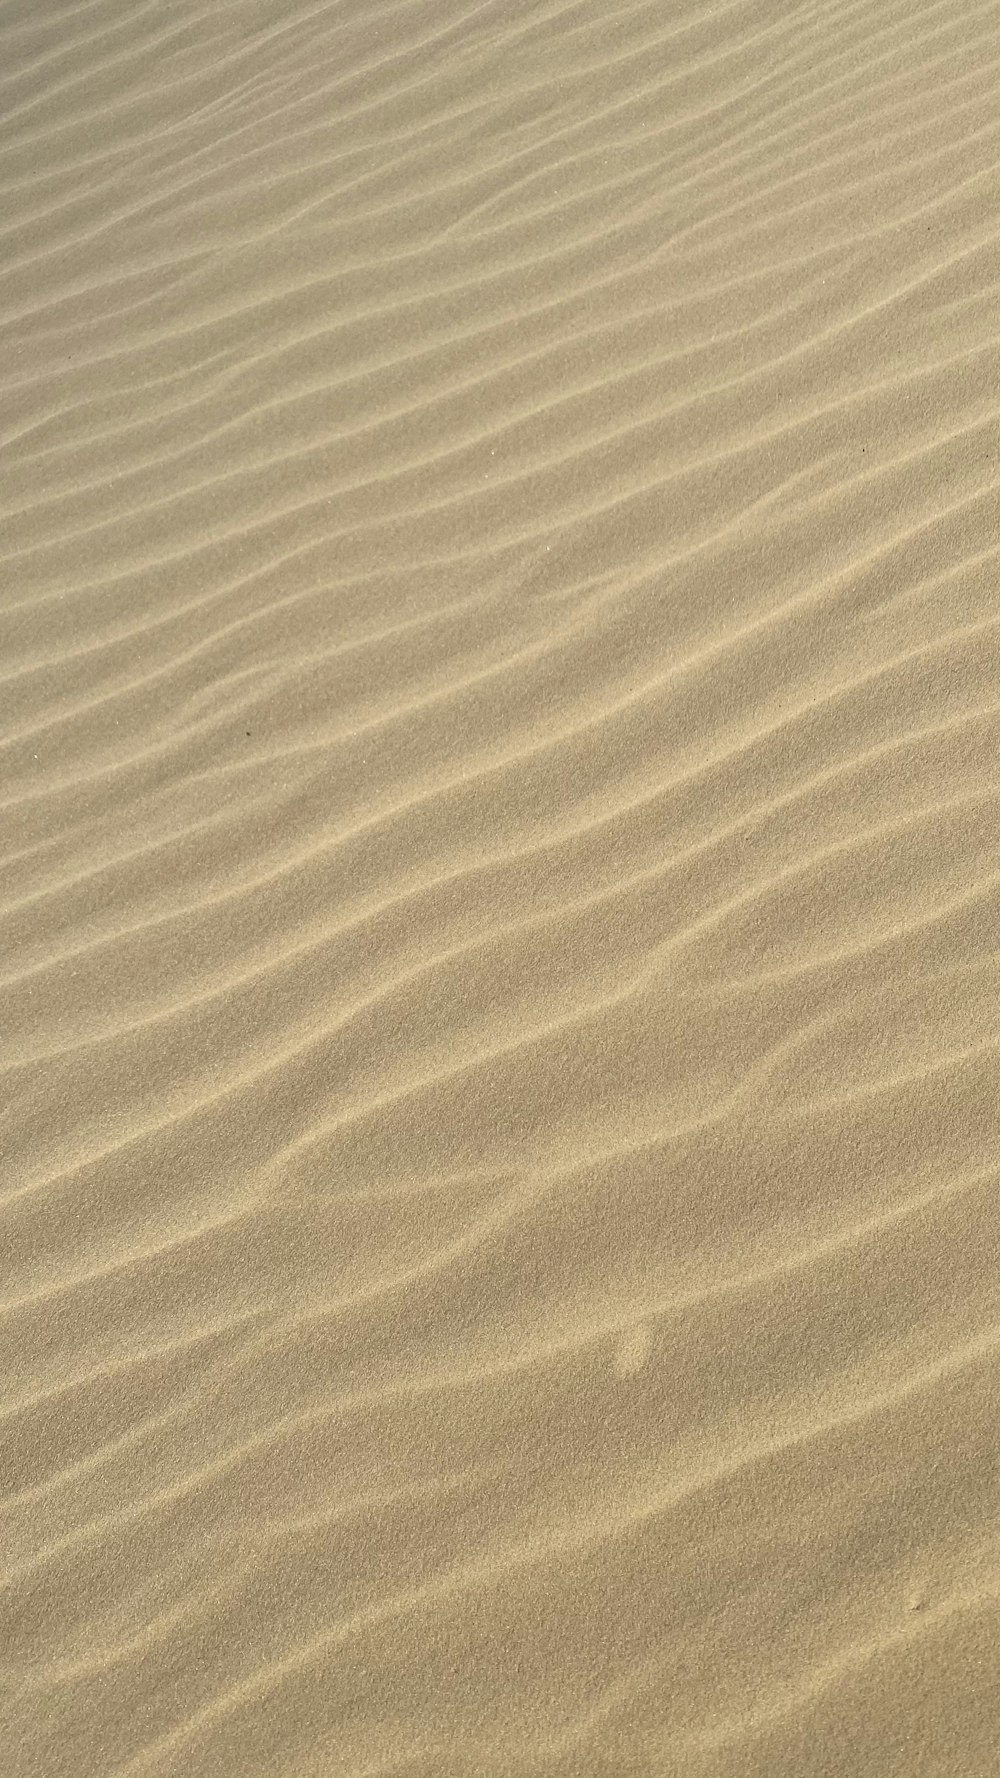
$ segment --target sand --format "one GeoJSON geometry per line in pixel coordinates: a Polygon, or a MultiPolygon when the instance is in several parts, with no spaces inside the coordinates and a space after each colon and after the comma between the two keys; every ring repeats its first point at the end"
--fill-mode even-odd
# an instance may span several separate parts
{"type": "Polygon", "coordinates": [[[1000,31],[995,5],[944,0],[473,0],[4,0],[0,7],[0,1774],[16,1778],[981,1778],[1000,1772],[1000,508],[1000,31]]]}

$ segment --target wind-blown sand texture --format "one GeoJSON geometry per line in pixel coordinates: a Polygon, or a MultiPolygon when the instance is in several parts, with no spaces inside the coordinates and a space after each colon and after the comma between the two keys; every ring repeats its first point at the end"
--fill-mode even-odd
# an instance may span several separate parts
{"type": "Polygon", "coordinates": [[[1000,24],[993,0],[725,0],[149,0],[0,3],[1,1035],[0,1770],[6,1778],[571,1778],[970,1778],[1000,1772],[1000,618],[998,542],[1000,24]]]}

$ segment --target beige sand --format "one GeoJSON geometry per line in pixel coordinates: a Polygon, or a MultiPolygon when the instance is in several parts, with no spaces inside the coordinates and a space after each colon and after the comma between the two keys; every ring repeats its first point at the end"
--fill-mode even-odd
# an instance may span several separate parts
{"type": "Polygon", "coordinates": [[[412,1778],[978,1778],[1000,1771],[1000,622],[996,429],[1000,396],[1000,25],[993,1],[687,0],[6,0],[0,7],[0,607],[0,1022],[3,1176],[0,1216],[0,1775],[4,1778],[412,1778]]]}

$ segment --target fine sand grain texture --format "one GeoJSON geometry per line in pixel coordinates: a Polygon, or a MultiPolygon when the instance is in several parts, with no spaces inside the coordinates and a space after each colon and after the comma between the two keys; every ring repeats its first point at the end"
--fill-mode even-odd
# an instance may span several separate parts
{"type": "Polygon", "coordinates": [[[1000,13],[992,0],[0,0],[0,1778],[985,1778],[1000,1771],[1000,13]]]}

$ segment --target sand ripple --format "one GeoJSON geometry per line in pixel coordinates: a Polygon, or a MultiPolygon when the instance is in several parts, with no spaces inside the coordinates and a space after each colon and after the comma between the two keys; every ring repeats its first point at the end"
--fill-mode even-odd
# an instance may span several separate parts
{"type": "Polygon", "coordinates": [[[0,1717],[8,1778],[404,1778],[889,1778],[999,1774],[1000,637],[997,452],[1000,375],[996,7],[917,0],[661,6],[646,0],[250,0],[60,4],[0,5],[0,1362],[0,1717]]]}

